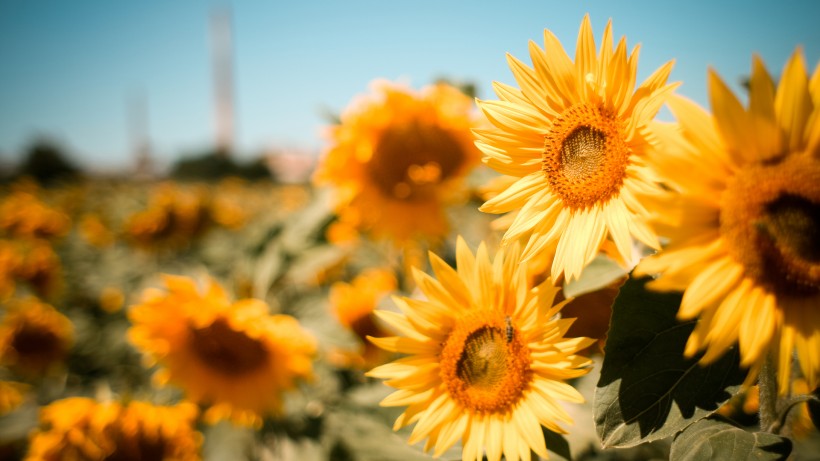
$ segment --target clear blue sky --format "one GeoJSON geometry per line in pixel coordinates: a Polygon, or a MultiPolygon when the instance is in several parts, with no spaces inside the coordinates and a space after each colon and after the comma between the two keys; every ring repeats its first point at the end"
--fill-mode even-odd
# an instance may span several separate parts
{"type": "Polygon", "coordinates": [[[154,154],[166,163],[181,154],[207,148],[213,139],[213,97],[209,41],[209,18],[214,7],[230,6],[233,15],[237,133],[237,148],[246,157],[275,146],[300,147],[316,153],[322,149],[323,110],[338,112],[374,78],[404,79],[417,88],[441,76],[477,83],[480,97],[492,98],[490,83],[494,80],[515,84],[504,59],[507,51],[528,62],[527,43],[530,38],[540,42],[544,27],[553,30],[571,54],[582,16],[589,11],[597,41],[607,20],[612,17],[616,38],[626,34],[629,46],[641,42],[639,80],[670,58],[678,60],[671,78],[685,82],[678,92],[706,105],[706,68],[713,67],[739,91],[739,79],[749,71],[752,53],[759,53],[776,76],[796,46],[802,45],[812,71],[820,58],[820,2],[810,1],[597,1],[427,1],[403,2],[350,0],[336,2],[311,0],[210,2],[189,0],[117,2],[98,0],[0,0],[0,157],[13,162],[36,135],[48,136],[64,144],[78,162],[107,168],[124,167],[132,163],[126,102],[140,92],[148,98],[149,130],[154,154]]]}

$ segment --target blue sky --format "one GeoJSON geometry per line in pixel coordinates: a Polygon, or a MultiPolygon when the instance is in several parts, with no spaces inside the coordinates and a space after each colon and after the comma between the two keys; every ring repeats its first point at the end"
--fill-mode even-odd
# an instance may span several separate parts
{"type": "Polygon", "coordinates": [[[713,66],[739,93],[739,79],[749,71],[752,53],[759,53],[776,76],[797,45],[801,45],[812,71],[820,58],[820,1],[775,1],[670,2],[650,1],[435,1],[395,2],[352,0],[336,2],[311,0],[210,2],[189,0],[120,2],[97,0],[0,0],[0,157],[12,162],[36,136],[47,136],[64,144],[77,162],[106,169],[129,166],[132,161],[132,144],[128,129],[127,101],[141,93],[147,100],[149,134],[155,156],[165,163],[180,155],[208,148],[213,139],[213,95],[208,31],[212,9],[229,6],[233,15],[237,138],[238,151],[246,157],[274,147],[299,148],[318,153],[325,144],[320,132],[326,122],[322,112],[339,112],[375,78],[402,79],[417,88],[441,76],[477,84],[480,97],[493,98],[490,85],[493,80],[515,84],[504,57],[507,51],[528,63],[527,41],[541,41],[544,27],[552,30],[572,54],[581,18],[589,12],[597,40],[611,17],[616,38],[625,35],[630,46],[641,42],[639,81],[669,59],[677,59],[672,79],[684,82],[679,92],[706,106],[706,71],[713,66]]]}

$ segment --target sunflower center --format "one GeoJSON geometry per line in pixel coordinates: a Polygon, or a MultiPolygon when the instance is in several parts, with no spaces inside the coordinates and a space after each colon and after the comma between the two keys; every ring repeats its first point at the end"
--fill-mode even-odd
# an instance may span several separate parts
{"type": "Polygon", "coordinates": [[[149,437],[141,431],[134,434],[117,434],[116,441],[116,446],[113,452],[107,455],[103,460],[106,461],[144,461],[165,459],[168,454],[167,444],[163,436],[153,437],[149,437]]]}
{"type": "Polygon", "coordinates": [[[574,210],[582,210],[607,201],[618,194],[625,178],[630,154],[622,124],[616,115],[601,107],[585,103],[579,103],[569,108],[554,120],[552,127],[545,136],[544,150],[542,154],[542,168],[553,192],[561,198],[565,205],[574,210]]]}
{"type": "Polygon", "coordinates": [[[384,196],[395,199],[410,201],[417,201],[431,198],[435,191],[435,186],[454,175],[465,160],[465,153],[457,138],[453,134],[437,125],[418,121],[412,121],[407,123],[390,126],[381,135],[366,168],[367,173],[375,186],[384,196]]]}
{"type": "Polygon", "coordinates": [[[51,331],[27,325],[24,325],[12,338],[11,345],[21,359],[25,361],[44,361],[46,362],[58,359],[62,352],[61,342],[57,335],[51,331]]]}
{"type": "Polygon", "coordinates": [[[248,336],[244,333],[232,329],[224,319],[217,319],[210,325],[204,328],[195,328],[191,330],[192,339],[191,343],[193,349],[206,365],[218,372],[227,375],[239,375],[251,372],[259,368],[268,358],[268,351],[259,341],[248,336]]]}
{"type": "Polygon", "coordinates": [[[450,395],[464,407],[475,412],[497,413],[506,411],[518,401],[530,379],[529,352],[519,332],[515,328],[513,320],[507,323],[504,315],[496,311],[481,311],[466,316],[459,320],[445,342],[441,355],[441,377],[450,395]]]}
{"type": "Polygon", "coordinates": [[[469,386],[479,389],[494,389],[503,380],[507,370],[506,355],[506,342],[503,332],[496,328],[484,327],[471,333],[465,341],[462,355],[458,362],[456,369],[459,378],[469,386]]]}
{"type": "Polygon", "coordinates": [[[738,173],[725,192],[721,206],[721,234],[726,242],[733,257],[744,265],[747,273],[759,283],[780,296],[812,296],[820,294],[820,163],[807,155],[792,155],[778,163],[752,166],[738,173]]]}

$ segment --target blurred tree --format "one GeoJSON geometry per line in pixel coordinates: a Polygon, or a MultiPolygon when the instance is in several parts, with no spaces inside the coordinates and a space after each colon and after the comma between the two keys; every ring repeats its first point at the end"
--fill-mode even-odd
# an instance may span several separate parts
{"type": "Polygon", "coordinates": [[[38,139],[28,148],[22,161],[18,167],[16,177],[27,176],[34,178],[41,184],[48,185],[61,180],[77,180],[81,175],[81,171],[68,157],[61,146],[52,141],[44,139],[38,139]]]}
{"type": "Polygon", "coordinates": [[[211,151],[200,155],[188,156],[177,161],[173,166],[170,174],[172,178],[180,180],[192,180],[213,181],[232,176],[250,180],[274,179],[263,158],[259,158],[246,163],[238,163],[230,156],[218,151],[211,151]]]}

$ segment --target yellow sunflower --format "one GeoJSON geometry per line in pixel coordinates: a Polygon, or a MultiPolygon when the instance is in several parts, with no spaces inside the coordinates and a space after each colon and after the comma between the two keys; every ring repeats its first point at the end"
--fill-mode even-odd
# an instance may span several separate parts
{"type": "Polygon", "coordinates": [[[552,280],[577,278],[585,266],[591,262],[606,241],[611,241],[625,261],[632,261],[632,236],[653,248],[659,247],[656,236],[646,221],[648,212],[641,202],[642,195],[659,191],[653,173],[647,168],[645,158],[652,147],[649,124],[675,86],[665,84],[673,66],[671,61],[661,67],[634,90],[639,47],[628,56],[624,37],[613,50],[611,22],[606,25],[599,54],[596,50],[589,17],[585,16],[580,29],[574,64],[569,58],[557,38],[547,29],[544,33],[545,49],[531,41],[529,47],[533,68],[508,55],[508,62],[520,89],[495,81],[493,85],[500,100],[477,102],[495,128],[475,131],[478,147],[483,153],[485,163],[502,174],[518,179],[480,208],[484,212],[501,213],[518,210],[504,237],[505,244],[523,236],[531,237],[523,251],[525,260],[555,250],[551,273],[552,280]]]}
{"type": "Polygon", "coordinates": [[[31,191],[18,190],[7,196],[0,204],[0,230],[10,236],[20,238],[53,238],[62,236],[69,232],[71,222],[67,215],[46,205],[31,191]]]}
{"type": "Polygon", "coordinates": [[[146,208],[131,215],[125,223],[124,233],[136,244],[145,248],[174,247],[181,247],[189,244],[204,233],[212,223],[209,211],[210,198],[205,187],[197,187],[185,188],[170,182],[166,182],[157,185],[146,208]]]}
{"type": "Polygon", "coordinates": [[[12,297],[15,291],[16,285],[15,279],[18,271],[23,262],[23,259],[16,245],[12,241],[0,239],[0,302],[5,301],[12,297]]]}
{"type": "Polygon", "coordinates": [[[365,339],[369,336],[381,336],[387,334],[379,324],[374,314],[374,310],[379,300],[386,295],[397,288],[397,281],[391,270],[383,269],[369,269],[356,276],[351,283],[339,282],[334,283],[330,290],[329,297],[330,306],[335,316],[343,326],[349,329],[361,339],[363,345],[359,355],[348,357],[355,363],[371,367],[382,363],[387,358],[385,352],[365,339]]]}
{"type": "Polygon", "coordinates": [[[3,416],[13,411],[23,403],[29,390],[29,386],[22,383],[10,381],[0,381],[0,416],[3,416]]]}
{"type": "Polygon", "coordinates": [[[701,317],[687,344],[686,353],[691,355],[705,348],[704,362],[712,362],[738,341],[742,365],[751,367],[753,379],[769,352],[777,364],[780,393],[788,392],[793,355],[796,350],[800,369],[813,390],[820,382],[820,195],[820,71],[815,71],[810,81],[802,54],[796,51],[785,67],[777,87],[759,58],[753,59],[748,110],[746,110],[714,71],[709,73],[709,90],[713,116],[689,101],[677,96],[668,102],[679,123],[658,131],[665,148],[656,163],[671,191],[661,199],[669,211],[658,214],[656,229],[670,240],[664,251],[641,262],[635,274],[662,274],[651,286],[657,289],[685,290],[678,316],[681,320],[701,317]]]}
{"type": "Polygon", "coordinates": [[[74,341],[74,332],[73,325],[69,319],[49,305],[31,297],[17,300],[8,305],[0,327],[0,363],[20,373],[39,375],[60,364],[67,355],[74,341]]]}
{"type": "Polygon", "coordinates": [[[199,410],[192,403],[182,403],[171,406],[157,406],[146,402],[132,401],[126,404],[114,402],[100,403],[88,398],[74,397],[54,402],[41,409],[40,419],[41,427],[32,434],[26,461],[42,461],[155,460],[196,461],[201,459],[200,453],[203,437],[194,427],[199,410]]]}
{"type": "Polygon", "coordinates": [[[161,367],[154,376],[158,384],[175,383],[185,390],[189,399],[210,405],[204,416],[209,423],[228,418],[241,425],[259,425],[263,416],[281,411],[282,393],[295,387],[298,379],[309,379],[312,374],[312,358],[315,351],[315,342],[293,317],[285,315],[270,315],[264,301],[245,299],[231,303],[223,289],[211,279],[202,294],[192,279],[167,275],[163,278],[168,291],[147,289],[141,304],[132,307],[127,315],[133,324],[128,333],[129,340],[145,354],[147,365],[158,363],[161,367]]]}
{"type": "Polygon", "coordinates": [[[54,298],[62,289],[62,265],[59,257],[49,242],[41,239],[27,239],[14,242],[14,246],[20,258],[14,274],[17,280],[26,284],[39,296],[48,299],[54,298]]]}
{"type": "Polygon", "coordinates": [[[105,286],[100,293],[98,303],[102,310],[108,313],[114,313],[120,311],[123,307],[125,303],[125,295],[120,288],[113,286],[105,286]]]}
{"type": "Polygon", "coordinates": [[[90,244],[98,248],[103,248],[111,246],[115,240],[115,236],[101,215],[96,213],[85,213],[82,217],[78,226],[80,234],[90,244]]]}
{"type": "Polygon", "coordinates": [[[341,221],[354,228],[369,231],[377,237],[386,237],[405,244],[417,237],[434,239],[444,236],[448,229],[444,207],[458,196],[460,182],[469,170],[479,162],[479,153],[473,144],[471,129],[476,126],[471,100],[454,87],[442,83],[417,91],[384,81],[377,81],[372,84],[373,95],[360,98],[341,115],[341,123],[330,130],[330,146],[325,153],[314,177],[315,184],[335,186],[335,208],[341,221]]]}
{"type": "Polygon", "coordinates": [[[499,252],[491,263],[484,243],[474,256],[460,237],[456,251],[457,271],[431,253],[430,262],[438,280],[419,271],[414,272],[416,281],[427,300],[404,298],[395,300],[402,312],[375,311],[380,318],[401,332],[402,336],[369,339],[384,349],[408,356],[371,370],[367,375],[387,380],[386,384],[398,390],[382,401],[382,406],[408,406],[395,423],[394,430],[416,422],[409,440],[411,444],[428,437],[425,448],[439,456],[459,440],[463,443],[462,459],[480,461],[485,453],[489,461],[498,461],[503,453],[507,460],[530,459],[530,450],[543,457],[548,457],[541,425],[557,433],[566,433],[557,423],[572,423],[559,401],[582,402],[584,398],[564,380],[581,376],[589,371],[590,360],[575,353],[595,342],[588,338],[563,338],[574,319],[559,319],[559,313],[566,302],[552,304],[558,290],[549,279],[532,289],[527,282],[526,263],[520,263],[520,245],[512,245],[499,252]]]}

